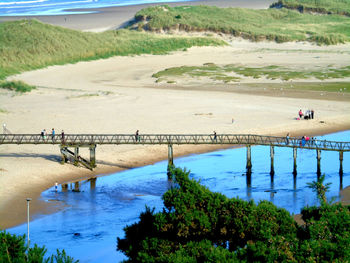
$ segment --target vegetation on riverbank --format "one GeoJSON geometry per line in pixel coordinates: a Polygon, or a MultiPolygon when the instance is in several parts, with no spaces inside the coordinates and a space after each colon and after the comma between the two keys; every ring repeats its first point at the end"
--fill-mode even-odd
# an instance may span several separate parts
{"type": "Polygon", "coordinates": [[[245,67],[231,64],[227,65],[222,65],[220,66],[213,63],[207,63],[201,66],[185,66],[169,68],[153,74],[152,77],[157,78],[156,82],[169,81],[175,82],[177,79],[185,77],[198,78],[204,77],[209,78],[214,81],[221,81],[225,83],[236,82],[240,81],[242,77],[250,77],[255,79],[263,77],[272,80],[280,79],[284,81],[300,79],[310,79],[312,78],[320,80],[329,79],[339,79],[350,76],[350,66],[339,68],[326,67],[326,69],[314,70],[298,70],[274,65],[262,67],[245,67]]]}
{"type": "Polygon", "coordinates": [[[52,65],[57,65],[71,63],[75,63],[79,61],[100,59],[118,55],[120,56],[146,54],[164,54],[171,51],[185,49],[193,46],[224,45],[223,41],[217,39],[205,37],[185,37],[163,36],[148,33],[125,30],[120,30],[108,31],[100,33],[93,33],[77,31],[42,23],[36,20],[21,20],[19,21],[0,23],[0,79],[4,79],[8,76],[22,72],[46,67],[52,65]]]}
{"type": "Polygon", "coordinates": [[[0,231],[0,262],[5,263],[27,263],[25,262],[32,263],[75,263],[80,262],[75,260],[71,257],[67,255],[64,250],[57,250],[56,254],[52,255],[49,257],[44,256],[48,250],[44,247],[46,246],[40,247],[35,244],[31,247],[28,247],[26,243],[25,235],[21,236],[13,235],[5,231],[0,231]]]}
{"type": "MultiPolygon", "coordinates": [[[[189,178],[189,173],[178,168],[171,171],[174,177],[174,186],[163,195],[164,210],[156,213],[154,209],[148,208],[140,216],[140,221],[124,228],[126,238],[118,238],[117,249],[123,252],[128,258],[127,262],[292,262],[346,262],[350,257],[350,207],[339,204],[330,204],[321,200],[321,207],[308,207],[302,210],[302,218],[306,224],[302,226],[297,224],[287,210],[279,208],[267,201],[262,201],[257,205],[252,201],[244,201],[238,198],[229,198],[219,193],[214,193],[194,180],[189,178]]],[[[315,184],[310,186],[317,188],[320,184],[315,184]]]]}
{"type": "Polygon", "coordinates": [[[269,7],[274,8],[284,8],[296,10],[300,12],[320,13],[323,14],[336,14],[350,16],[350,0],[316,0],[318,1],[312,0],[279,0],[278,2],[274,3],[269,7]]]}
{"type": "Polygon", "coordinates": [[[293,10],[272,8],[267,10],[259,10],[236,8],[220,8],[212,6],[188,6],[170,7],[165,5],[146,8],[136,13],[135,17],[139,22],[138,26],[151,31],[166,31],[173,30],[196,31],[200,32],[207,31],[229,34],[234,36],[241,37],[255,41],[269,40],[278,42],[297,41],[308,41],[326,45],[350,42],[350,21],[349,17],[334,15],[329,15],[325,16],[321,15],[304,14],[293,10]]]}

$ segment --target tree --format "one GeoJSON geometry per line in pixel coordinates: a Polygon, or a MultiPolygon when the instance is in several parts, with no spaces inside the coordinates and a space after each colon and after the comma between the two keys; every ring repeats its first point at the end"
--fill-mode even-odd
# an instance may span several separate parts
{"type": "Polygon", "coordinates": [[[307,183],[308,187],[312,189],[315,193],[316,191],[317,196],[321,203],[321,205],[326,204],[327,202],[326,196],[326,192],[329,190],[331,183],[326,183],[328,184],[324,185],[325,176],[324,174],[316,181],[314,181],[310,183],[307,183]]]}
{"type": "Polygon", "coordinates": [[[64,250],[61,251],[57,250],[57,254],[53,255],[48,258],[44,258],[47,251],[46,246],[40,247],[35,244],[34,247],[27,247],[25,243],[25,235],[21,236],[14,235],[9,233],[5,231],[0,231],[0,262],[3,263],[66,263],[76,263],[80,261],[76,261],[71,257],[67,256],[64,250]]]}
{"type": "MultiPolygon", "coordinates": [[[[303,217],[306,222],[306,227],[298,226],[286,209],[278,208],[270,202],[262,201],[257,205],[252,201],[247,202],[237,198],[230,199],[219,193],[214,193],[194,180],[189,178],[189,172],[174,167],[171,171],[173,178],[173,187],[163,195],[164,209],[156,214],[153,209],[147,207],[145,212],[140,214],[140,221],[124,228],[126,238],[117,238],[117,249],[123,252],[128,258],[127,262],[234,262],[239,261],[276,262],[325,261],[346,261],[350,256],[350,217],[349,208],[340,204],[324,206],[303,210],[303,217]],[[314,214],[319,216],[313,218],[314,214]]],[[[320,189],[324,189],[322,182],[320,189]]]]}

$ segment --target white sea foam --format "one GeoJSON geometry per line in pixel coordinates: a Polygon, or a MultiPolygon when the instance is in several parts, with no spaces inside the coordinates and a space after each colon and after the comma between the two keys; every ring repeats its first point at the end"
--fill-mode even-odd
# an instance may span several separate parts
{"type": "MultiPolygon", "coordinates": [[[[22,8],[35,7],[39,7],[58,6],[62,6],[74,4],[89,3],[96,2],[93,0],[85,0],[79,1],[61,2],[56,2],[43,4],[37,5],[35,5],[39,2],[48,2],[48,0],[37,0],[39,1],[21,2],[15,2],[18,3],[14,6],[6,7],[0,7],[3,8],[22,8]],[[21,6],[17,4],[28,4],[33,4],[34,2],[34,5],[23,5],[21,6]]],[[[1,6],[3,4],[1,3],[0,3],[1,6]]]]}
{"type": "Polygon", "coordinates": [[[8,6],[12,5],[13,6],[18,7],[18,5],[23,4],[30,4],[37,3],[46,2],[49,0],[35,0],[33,1],[23,1],[7,2],[0,2],[0,6],[8,6]]]}

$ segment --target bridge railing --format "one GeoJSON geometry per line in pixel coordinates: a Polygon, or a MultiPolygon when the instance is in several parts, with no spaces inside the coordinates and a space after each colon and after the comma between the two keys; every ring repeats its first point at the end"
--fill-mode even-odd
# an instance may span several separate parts
{"type": "Polygon", "coordinates": [[[286,137],[268,136],[245,134],[164,134],[144,134],[140,135],[130,134],[65,134],[63,139],[61,135],[52,136],[51,134],[44,136],[38,134],[0,134],[0,144],[56,144],[70,146],[85,146],[99,144],[149,144],[153,145],[160,144],[217,144],[240,145],[266,145],[284,147],[291,147],[326,150],[337,151],[350,151],[350,142],[341,142],[322,140],[315,140],[311,139],[307,141],[303,141],[299,138],[294,137],[287,139],[286,137]]]}

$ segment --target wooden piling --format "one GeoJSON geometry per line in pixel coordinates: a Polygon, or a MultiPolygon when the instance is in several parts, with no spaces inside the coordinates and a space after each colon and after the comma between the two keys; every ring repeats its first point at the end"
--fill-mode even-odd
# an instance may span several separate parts
{"type": "Polygon", "coordinates": [[[317,176],[319,177],[321,174],[321,150],[319,149],[315,150],[317,151],[317,156],[316,154],[317,162],[317,176]]]}
{"type": "Polygon", "coordinates": [[[68,184],[62,184],[62,191],[67,191],[68,189],[68,184]]]}
{"type": "Polygon", "coordinates": [[[247,173],[246,178],[246,183],[248,188],[252,187],[251,186],[252,181],[251,174],[252,173],[247,173]]]}
{"type": "Polygon", "coordinates": [[[63,151],[65,147],[61,145],[60,147],[61,157],[61,164],[65,164],[67,162],[67,158],[65,154],[64,155],[63,151]]]}
{"type": "Polygon", "coordinates": [[[293,147],[293,175],[296,176],[297,174],[297,148],[295,147],[293,147]]]}
{"type": "Polygon", "coordinates": [[[168,144],[168,163],[167,172],[168,178],[170,181],[172,176],[170,170],[172,167],[173,169],[174,164],[173,159],[173,146],[172,144],[168,144]]]}
{"type": "Polygon", "coordinates": [[[273,177],[275,173],[274,170],[274,146],[270,146],[270,152],[271,164],[270,171],[271,179],[273,182],[273,177]]]}
{"type": "Polygon", "coordinates": [[[339,151],[339,159],[340,163],[339,172],[340,176],[343,176],[343,151],[339,151]]]}
{"type": "Polygon", "coordinates": [[[172,166],[174,165],[173,160],[173,146],[172,144],[168,144],[168,166],[172,166]]]}
{"type": "Polygon", "coordinates": [[[74,165],[77,166],[78,166],[79,160],[79,148],[80,147],[76,146],[74,148],[74,165]]]}
{"type": "Polygon", "coordinates": [[[246,166],[247,172],[247,176],[248,174],[250,175],[252,171],[251,153],[251,145],[247,145],[247,158],[246,162],[247,161],[246,166]]]}
{"type": "Polygon", "coordinates": [[[92,190],[96,188],[96,182],[97,178],[95,176],[94,178],[91,178],[89,179],[90,183],[90,189],[92,190]]]}
{"type": "Polygon", "coordinates": [[[80,185],[79,181],[77,182],[75,182],[74,185],[74,190],[72,191],[76,192],[80,192],[80,185]]]}
{"type": "Polygon", "coordinates": [[[96,166],[96,152],[95,154],[96,145],[91,145],[89,146],[90,154],[90,164],[91,168],[95,168],[96,166]]]}

